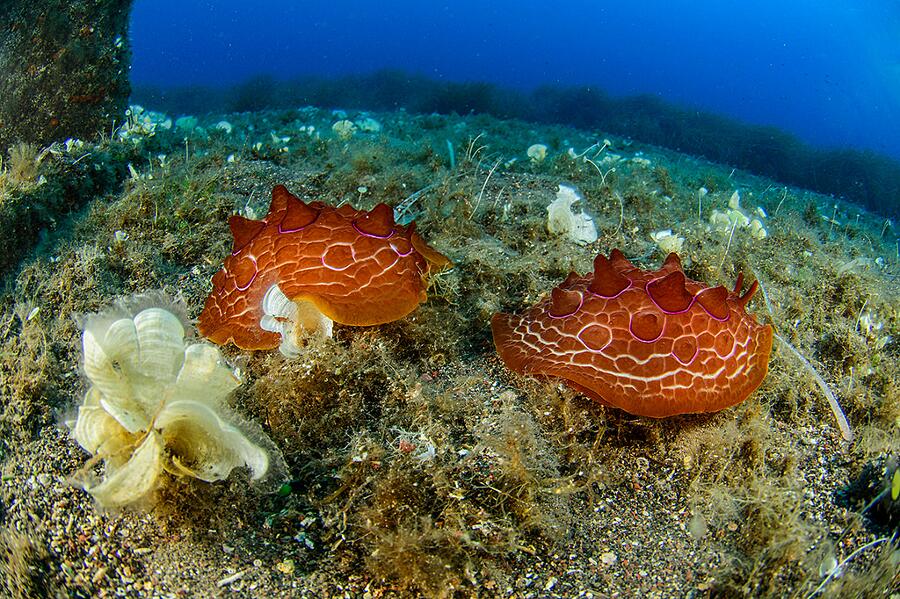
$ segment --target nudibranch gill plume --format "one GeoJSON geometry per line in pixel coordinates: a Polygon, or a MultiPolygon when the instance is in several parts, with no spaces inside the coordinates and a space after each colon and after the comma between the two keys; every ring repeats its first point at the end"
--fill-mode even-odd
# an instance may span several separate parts
{"type": "Polygon", "coordinates": [[[235,214],[228,220],[234,239],[232,253],[212,278],[212,290],[199,317],[198,329],[204,336],[221,345],[231,342],[243,349],[269,349],[277,347],[288,356],[298,352],[297,335],[301,329],[316,330],[330,336],[332,323],[359,326],[379,325],[405,317],[425,299],[429,274],[451,266],[450,260],[429,246],[415,231],[415,222],[405,226],[394,223],[392,208],[383,203],[366,212],[345,205],[335,208],[317,201],[306,204],[280,185],[273,188],[269,213],[259,222],[235,214]]]}
{"type": "Polygon", "coordinates": [[[714,412],[741,402],[757,389],[766,375],[773,341],[773,327],[760,324],[744,309],[758,287],[755,281],[743,295],[739,295],[744,278],[740,274],[733,292],[722,286],[711,288],[685,277],[679,257],[672,252],[658,271],[644,271],[632,265],[619,250],[613,250],[608,258],[600,254],[595,258],[593,272],[581,277],[574,272],[549,295],[520,315],[496,313],[491,321],[495,345],[503,362],[516,373],[557,378],[593,399],[635,415],[658,418],[687,413],[714,412]]]}

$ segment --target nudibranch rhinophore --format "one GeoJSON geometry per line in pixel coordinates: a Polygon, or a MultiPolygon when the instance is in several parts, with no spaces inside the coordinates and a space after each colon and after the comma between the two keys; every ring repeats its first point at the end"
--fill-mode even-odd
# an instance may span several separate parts
{"type": "Polygon", "coordinates": [[[608,258],[600,254],[595,258],[593,271],[582,277],[573,272],[549,295],[520,315],[494,314],[491,324],[495,345],[503,362],[516,373],[563,379],[566,384],[593,399],[635,415],[659,418],[680,414],[718,411],[741,402],[757,389],[766,375],[773,341],[773,327],[760,324],[744,309],[758,287],[755,281],[743,295],[739,295],[744,278],[739,274],[734,292],[722,286],[711,288],[685,277],[678,254],[670,253],[659,271],[644,271],[631,264],[619,250],[613,250],[608,258]]]}
{"type": "Polygon", "coordinates": [[[199,317],[198,328],[202,335],[221,345],[231,342],[243,349],[268,349],[279,347],[286,356],[298,353],[297,336],[300,330],[318,330],[330,336],[332,323],[359,326],[377,325],[403,318],[425,300],[428,275],[451,265],[450,260],[429,246],[415,231],[415,222],[405,226],[394,223],[392,208],[382,202],[366,213],[345,205],[335,208],[318,201],[306,204],[280,184],[273,189],[269,212],[260,222],[237,215],[230,216],[229,223],[234,239],[232,254],[225,259],[223,267],[212,277],[212,290],[199,317]]]}

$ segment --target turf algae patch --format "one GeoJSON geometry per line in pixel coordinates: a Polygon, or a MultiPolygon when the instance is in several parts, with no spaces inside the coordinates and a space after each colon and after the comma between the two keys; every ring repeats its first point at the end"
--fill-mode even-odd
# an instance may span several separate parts
{"type": "Polygon", "coordinates": [[[416,381],[409,370],[393,358],[395,348],[373,333],[353,333],[349,351],[334,342],[314,341],[315,366],[302,360],[281,365],[257,383],[275,438],[283,439],[287,459],[296,463],[298,497],[292,500],[297,510],[301,505],[316,506],[324,525],[321,541],[341,555],[364,556],[368,572],[386,583],[432,596],[445,596],[453,590],[476,589],[480,574],[495,559],[562,538],[566,516],[565,496],[557,493],[559,474],[531,418],[498,400],[495,406],[490,389],[474,376],[447,377],[445,367],[416,381]]]}
{"type": "Polygon", "coordinates": [[[709,535],[711,542],[723,541],[747,557],[727,560],[717,588],[724,593],[773,595],[784,582],[805,574],[805,556],[825,534],[806,515],[802,506],[803,482],[797,468],[799,457],[784,441],[784,433],[773,430],[756,406],[739,410],[738,420],[718,420],[684,436],[683,460],[691,479],[692,509],[697,527],[692,532],[701,537],[709,535]]]}
{"type": "MultiPolygon", "coordinates": [[[[444,596],[454,589],[476,590],[485,570],[491,570],[491,561],[523,551],[534,552],[553,545],[565,536],[567,511],[565,495],[558,494],[559,477],[550,454],[540,449],[534,422],[528,416],[506,410],[482,414],[476,435],[454,435],[442,418],[430,421],[410,438],[403,431],[378,468],[387,470],[374,484],[369,500],[364,501],[356,521],[363,545],[372,551],[366,562],[374,573],[405,588],[413,588],[432,596],[444,596]],[[433,458],[429,448],[422,452],[421,444],[435,444],[433,458]],[[440,436],[441,428],[451,434],[440,436]],[[410,443],[417,444],[415,449],[407,449],[410,443]]],[[[451,392],[476,393],[480,390],[464,381],[451,387],[451,392]]]]}
{"type": "Polygon", "coordinates": [[[14,275],[16,266],[22,258],[49,234],[57,233],[72,213],[77,211],[93,198],[112,191],[121,179],[124,166],[111,154],[102,150],[90,155],[87,150],[80,156],[56,156],[35,148],[34,153],[29,159],[33,164],[34,173],[24,180],[15,180],[12,171],[4,173],[3,167],[13,168],[15,163],[0,164],[0,277],[14,275]]]}

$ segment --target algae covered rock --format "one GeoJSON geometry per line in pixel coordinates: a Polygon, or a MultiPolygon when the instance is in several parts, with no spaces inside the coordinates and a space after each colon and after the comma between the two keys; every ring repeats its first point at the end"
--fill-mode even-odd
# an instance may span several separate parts
{"type": "Polygon", "coordinates": [[[128,75],[130,52],[128,37],[129,16],[132,0],[112,0],[107,2],[50,0],[4,0],[0,5],[0,94],[0,155],[18,141],[44,145],[69,138],[90,139],[111,128],[113,121],[122,122],[130,91],[128,75]]]}

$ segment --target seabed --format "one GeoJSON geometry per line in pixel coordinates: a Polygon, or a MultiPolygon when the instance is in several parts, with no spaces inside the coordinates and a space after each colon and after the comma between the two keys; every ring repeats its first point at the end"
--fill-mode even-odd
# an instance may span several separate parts
{"type": "Polygon", "coordinates": [[[4,247],[19,247],[20,258],[4,261],[6,284],[0,303],[0,460],[0,567],[6,596],[138,597],[227,596],[385,597],[417,595],[445,597],[898,596],[898,497],[890,493],[900,451],[900,262],[897,224],[851,204],[667,150],[597,133],[490,118],[306,109],[175,119],[133,107],[129,121],[101,142],[18,148],[0,173],[4,247]],[[241,471],[216,484],[171,476],[150,504],[117,511],[101,510],[71,479],[89,460],[63,424],[87,391],[76,315],[100,311],[119,297],[159,289],[182,298],[194,319],[231,244],[227,216],[261,217],[276,183],[300,196],[367,209],[385,201],[456,265],[433,280],[428,301],[404,320],[372,328],[335,327],[331,340],[310,336],[297,359],[288,360],[276,351],[222,350],[245,379],[230,401],[231,410],[263,428],[283,454],[289,473],[278,493],[263,492],[241,471]],[[806,359],[844,409],[854,437],[847,442],[811,369],[777,341],[766,380],[746,402],[715,414],[652,420],[601,407],[557,382],[515,376],[495,357],[489,318],[531,305],[571,272],[588,272],[595,254],[617,248],[640,267],[657,268],[676,238],[689,278],[730,288],[740,271],[762,288],[748,307],[806,359]],[[547,231],[547,210],[561,182],[576,186],[599,237],[585,246],[547,231]],[[753,227],[712,215],[741,209],[753,227]]]}

